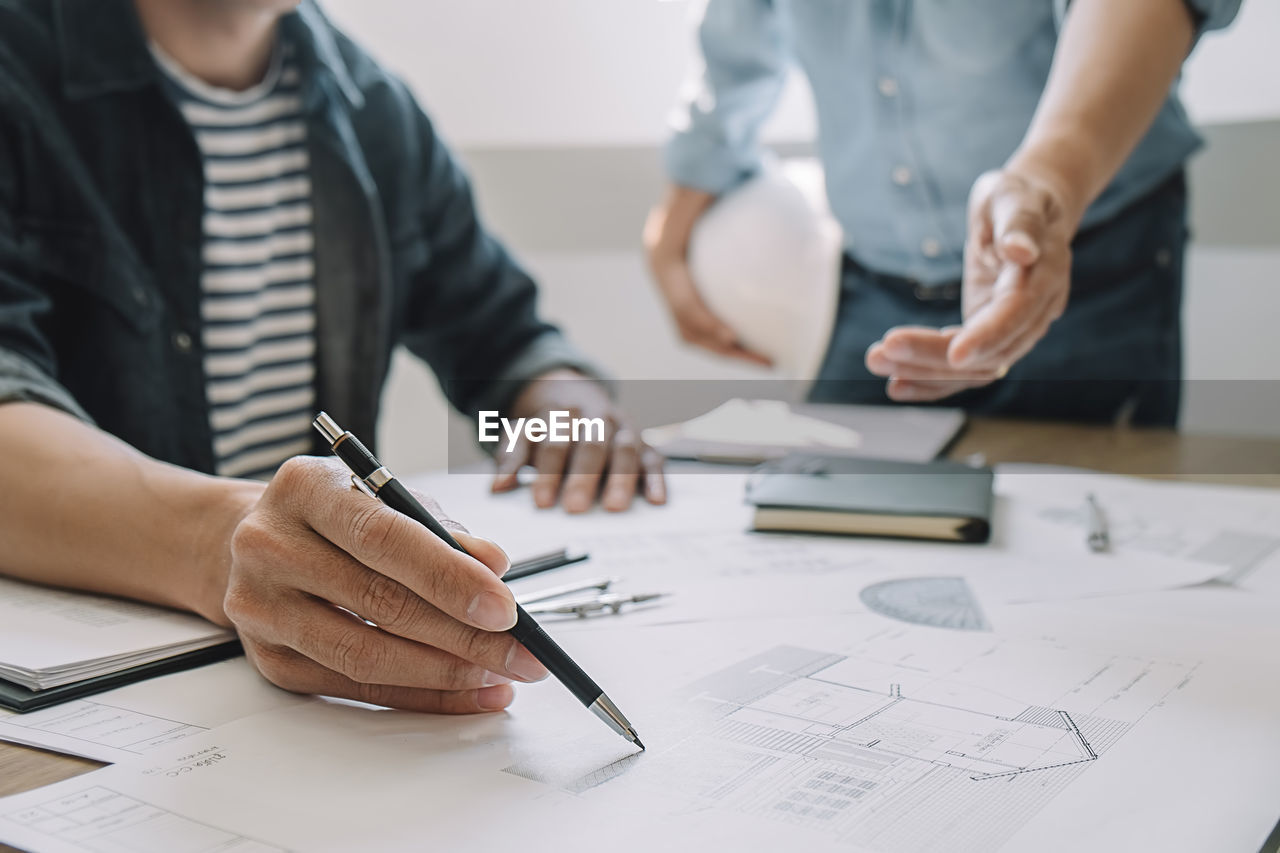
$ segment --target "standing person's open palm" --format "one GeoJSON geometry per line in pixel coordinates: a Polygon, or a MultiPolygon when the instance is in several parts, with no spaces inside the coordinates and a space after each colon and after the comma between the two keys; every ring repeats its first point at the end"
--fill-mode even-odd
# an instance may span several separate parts
{"type": "Polygon", "coordinates": [[[902,327],[891,329],[867,351],[867,366],[874,374],[889,377],[889,397],[906,402],[935,400],[1000,379],[1041,340],[1066,307],[1070,290],[1071,242],[1077,219],[1062,192],[1032,174],[1010,169],[987,172],[976,181],[970,195],[962,290],[962,325],[944,328],[902,327]]]}

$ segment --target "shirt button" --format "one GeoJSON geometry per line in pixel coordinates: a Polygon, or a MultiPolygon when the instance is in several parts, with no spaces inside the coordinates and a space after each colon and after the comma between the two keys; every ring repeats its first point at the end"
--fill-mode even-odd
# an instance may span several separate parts
{"type": "Polygon", "coordinates": [[[176,350],[182,353],[189,353],[193,347],[193,339],[188,333],[180,331],[173,334],[173,344],[176,350]]]}
{"type": "Polygon", "coordinates": [[[145,306],[147,303],[147,290],[140,285],[134,285],[130,291],[131,295],[136,303],[141,306],[145,306]]]}
{"type": "Polygon", "coordinates": [[[1154,259],[1157,266],[1161,268],[1168,268],[1172,261],[1172,252],[1166,248],[1157,249],[1154,259]]]}
{"type": "Polygon", "coordinates": [[[899,165],[892,170],[891,174],[891,178],[894,183],[899,186],[905,186],[911,183],[913,176],[911,169],[904,165],[899,165]]]}
{"type": "Polygon", "coordinates": [[[886,98],[891,98],[896,96],[899,91],[898,83],[896,79],[892,77],[885,76],[878,78],[877,85],[879,93],[886,98]]]}
{"type": "Polygon", "coordinates": [[[933,238],[925,238],[921,244],[921,251],[924,256],[928,258],[935,258],[941,254],[942,247],[939,241],[933,238]]]}

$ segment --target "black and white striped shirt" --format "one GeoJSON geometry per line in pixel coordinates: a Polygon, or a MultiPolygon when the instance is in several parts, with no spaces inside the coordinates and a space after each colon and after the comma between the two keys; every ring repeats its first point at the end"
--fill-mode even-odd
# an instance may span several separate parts
{"type": "Polygon", "coordinates": [[[311,421],[315,400],[315,296],[311,194],[305,124],[302,117],[297,70],[286,46],[280,45],[263,82],[246,92],[215,88],[189,74],[158,49],[153,47],[203,156],[205,187],[202,305],[204,365],[217,471],[219,475],[268,477],[283,460],[312,449],[311,421]]]}

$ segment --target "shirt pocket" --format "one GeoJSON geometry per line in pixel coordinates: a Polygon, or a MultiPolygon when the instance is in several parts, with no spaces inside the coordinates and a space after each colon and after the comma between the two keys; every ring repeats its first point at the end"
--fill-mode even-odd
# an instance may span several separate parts
{"type": "Polygon", "coordinates": [[[914,27],[927,53],[952,70],[969,74],[980,74],[997,70],[1006,65],[1025,49],[1028,42],[1054,31],[1053,0],[916,0],[913,6],[914,27]]]}
{"type": "Polygon", "coordinates": [[[51,290],[68,289],[84,293],[106,306],[131,328],[139,332],[147,331],[155,325],[160,306],[155,293],[140,273],[130,274],[129,269],[137,266],[109,247],[100,230],[88,225],[35,218],[24,218],[17,221],[20,246],[30,268],[51,290]]]}

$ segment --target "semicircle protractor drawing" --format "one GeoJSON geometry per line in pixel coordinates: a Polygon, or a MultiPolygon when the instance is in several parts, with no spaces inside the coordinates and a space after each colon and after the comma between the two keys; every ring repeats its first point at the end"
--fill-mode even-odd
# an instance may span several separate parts
{"type": "Polygon", "coordinates": [[[871,610],[889,618],[913,624],[956,630],[975,631],[990,631],[991,627],[968,583],[961,577],[918,577],[889,580],[867,586],[860,593],[861,600],[871,610]]]}

